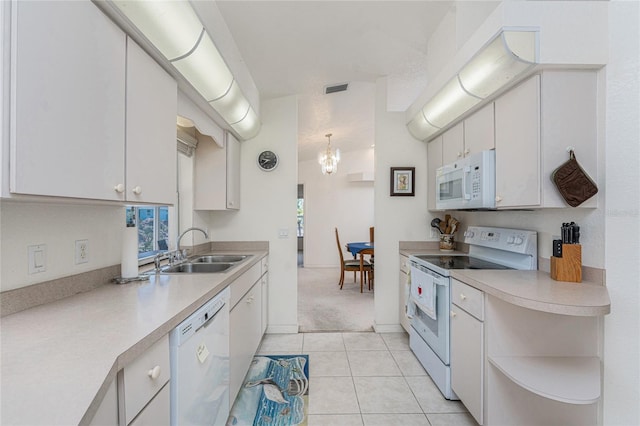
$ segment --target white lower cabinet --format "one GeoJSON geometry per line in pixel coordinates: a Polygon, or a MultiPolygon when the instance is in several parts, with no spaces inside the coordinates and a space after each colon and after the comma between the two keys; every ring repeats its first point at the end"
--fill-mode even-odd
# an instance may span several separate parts
{"type": "Polygon", "coordinates": [[[260,343],[262,335],[261,327],[262,317],[262,287],[258,281],[232,309],[230,313],[230,400],[232,404],[241,386],[252,359],[260,343]]]}
{"type": "Polygon", "coordinates": [[[453,390],[480,425],[484,424],[483,418],[484,392],[484,345],[483,302],[483,293],[458,281],[453,278],[451,293],[452,301],[451,314],[451,385],[453,390]]]}
{"type": "Polygon", "coordinates": [[[170,421],[170,411],[168,402],[169,386],[165,386],[170,380],[170,370],[169,339],[167,334],[141,355],[119,372],[118,379],[119,407],[120,425],[141,424],[168,425],[170,421]],[[141,423],[134,423],[138,416],[142,416],[141,423]],[[167,397],[167,404],[162,404],[163,399],[167,397]],[[153,418],[153,423],[147,422],[153,418]],[[154,400],[161,397],[159,401],[154,400]]]}
{"type": "Polygon", "coordinates": [[[130,424],[130,426],[158,426],[169,425],[170,413],[170,387],[167,383],[162,389],[144,409],[139,414],[130,424]]]}
{"type": "Polygon", "coordinates": [[[260,344],[263,335],[267,327],[268,311],[268,257],[266,257],[231,284],[231,296],[230,327],[229,341],[230,345],[230,401],[232,405],[241,387],[252,360],[260,344]]]}
{"type": "Polygon", "coordinates": [[[409,263],[409,258],[406,256],[400,255],[399,260],[400,264],[399,281],[400,286],[399,290],[400,294],[399,301],[399,317],[400,323],[406,332],[409,332],[410,328],[410,322],[406,314],[406,306],[405,306],[408,295],[410,291],[409,286],[409,272],[410,268],[409,263]]]}

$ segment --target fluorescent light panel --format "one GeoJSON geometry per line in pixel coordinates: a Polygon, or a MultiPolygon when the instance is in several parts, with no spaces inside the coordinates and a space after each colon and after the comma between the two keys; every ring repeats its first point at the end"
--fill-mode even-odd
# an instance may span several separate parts
{"type": "Polygon", "coordinates": [[[114,0],[113,3],[119,8],[168,60],[172,60],[189,53],[195,46],[204,27],[188,2],[184,1],[130,1],[114,0]],[[180,31],[172,31],[173,27],[180,31]]]}
{"type": "Polygon", "coordinates": [[[445,86],[432,97],[407,125],[412,135],[418,139],[424,140],[446,127],[482,101],[513,81],[531,67],[537,63],[537,31],[526,31],[504,30],[471,59],[445,86]]]}
{"type": "MultiPolygon", "coordinates": [[[[210,102],[223,96],[228,92],[233,80],[233,76],[219,53],[210,37],[205,33],[202,39],[196,48],[191,54],[180,60],[172,61],[172,63],[176,68],[196,89],[208,102],[210,102]]],[[[239,91],[234,94],[242,96],[239,91]]]]}
{"type": "Polygon", "coordinates": [[[260,126],[258,118],[234,78],[211,38],[204,28],[188,1],[166,1],[112,0],[120,10],[173,65],[198,92],[243,139],[250,139],[258,133],[260,126]]]}

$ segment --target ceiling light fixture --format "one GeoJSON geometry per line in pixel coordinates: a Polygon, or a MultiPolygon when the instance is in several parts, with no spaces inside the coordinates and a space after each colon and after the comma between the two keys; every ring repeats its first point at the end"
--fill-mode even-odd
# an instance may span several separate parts
{"type": "Polygon", "coordinates": [[[164,56],[237,133],[243,139],[250,139],[260,131],[260,122],[257,115],[242,92],[235,79],[200,20],[188,1],[159,1],[115,0],[113,2],[122,14],[128,18],[136,27],[164,56]]]}
{"type": "Polygon", "coordinates": [[[328,144],[326,150],[322,151],[318,154],[318,159],[323,174],[328,174],[329,175],[337,172],[337,167],[340,160],[340,150],[336,149],[334,153],[331,148],[330,138],[333,134],[329,133],[324,136],[328,138],[328,144]]]}
{"type": "Polygon", "coordinates": [[[538,63],[538,30],[503,30],[481,50],[423,106],[407,125],[411,134],[418,139],[425,140],[442,130],[464,114],[506,86],[514,83],[524,76],[526,71],[538,63]]]}

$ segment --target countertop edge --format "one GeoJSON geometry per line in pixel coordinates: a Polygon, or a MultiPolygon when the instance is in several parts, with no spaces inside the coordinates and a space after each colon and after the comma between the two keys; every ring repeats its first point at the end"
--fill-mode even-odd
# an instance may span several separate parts
{"type": "Polygon", "coordinates": [[[557,302],[550,300],[535,299],[522,296],[513,292],[507,292],[482,280],[472,276],[467,272],[457,271],[453,271],[451,277],[460,281],[497,298],[514,305],[538,311],[548,313],[572,316],[603,316],[610,313],[610,301],[606,287],[595,283],[584,282],[580,283],[568,283],[555,281],[552,283],[547,282],[547,273],[539,271],[497,271],[495,272],[511,273],[515,272],[529,275],[530,274],[542,275],[544,279],[536,280],[538,285],[564,287],[569,288],[570,285],[574,291],[579,286],[595,294],[593,296],[594,303],[588,304],[573,304],[568,301],[557,302]]]}

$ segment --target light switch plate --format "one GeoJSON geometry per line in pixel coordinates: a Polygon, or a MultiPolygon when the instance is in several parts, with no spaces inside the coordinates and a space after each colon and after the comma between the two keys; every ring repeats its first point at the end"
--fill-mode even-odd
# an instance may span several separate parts
{"type": "Polygon", "coordinates": [[[46,270],[46,244],[36,245],[28,246],[28,268],[29,274],[33,274],[47,271],[46,270]]]}
{"type": "Polygon", "coordinates": [[[281,239],[285,239],[289,237],[289,232],[287,228],[280,228],[278,231],[278,237],[281,239]]]}

